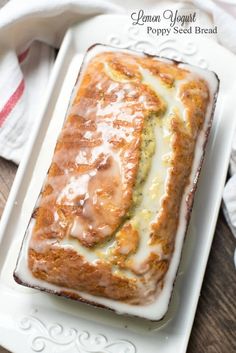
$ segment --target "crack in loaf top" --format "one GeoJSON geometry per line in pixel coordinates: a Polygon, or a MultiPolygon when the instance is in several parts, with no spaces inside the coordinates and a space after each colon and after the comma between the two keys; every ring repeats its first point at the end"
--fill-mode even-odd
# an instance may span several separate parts
{"type": "MultiPolygon", "coordinates": [[[[110,237],[119,226],[132,204],[132,191],[137,173],[140,151],[141,135],[145,117],[152,112],[161,116],[166,108],[164,103],[148,85],[144,84],[138,69],[140,64],[158,73],[158,65],[151,60],[120,53],[107,52],[99,55],[92,59],[86,72],[81,80],[80,87],[74,99],[70,112],[58,141],[52,165],[49,171],[48,181],[44,191],[47,196],[41,202],[35,229],[45,234],[45,229],[40,221],[46,222],[49,233],[54,232],[60,239],[69,233],[84,245],[90,247],[103,241],[110,237]],[[68,210],[73,216],[73,222],[63,221],[67,216],[68,210]]],[[[160,76],[163,82],[170,83],[169,75],[162,72],[160,76]]],[[[177,76],[183,76],[184,72],[176,70],[177,76]]]]}

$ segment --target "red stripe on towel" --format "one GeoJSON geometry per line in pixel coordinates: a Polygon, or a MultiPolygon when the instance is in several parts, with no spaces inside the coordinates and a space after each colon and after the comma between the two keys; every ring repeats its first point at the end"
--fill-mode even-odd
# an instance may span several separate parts
{"type": "Polygon", "coordinates": [[[11,112],[21,97],[24,91],[25,85],[24,79],[22,79],[22,80],[15,91],[8,100],[1,111],[0,112],[0,127],[1,127],[7,117],[11,112]]]}
{"type": "Polygon", "coordinates": [[[25,60],[28,55],[30,48],[27,48],[27,49],[18,55],[18,59],[19,63],[21,63],[25,60]]]}

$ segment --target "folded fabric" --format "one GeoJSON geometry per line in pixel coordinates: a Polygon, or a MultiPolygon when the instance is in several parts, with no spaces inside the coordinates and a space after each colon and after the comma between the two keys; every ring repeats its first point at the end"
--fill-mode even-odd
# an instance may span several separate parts
{"type": "Polygon", "coordinates": [[[218,28],[217,38],[220,43],[227,48],[235,53],[236,53],[236,2],[233,6],[230,0],[220,0],[216,1],[208,0],[193,0],[193,3],[199,8],[211,14],[213,18],[214,23],[218,28]]]}
{"type": "MultiPolygon", "coordinates": [[[[232,147],[231,159],[230,164],[230,172],[231,176],[227,182],[224,189],[223,198],[223,209],[225,216],[226,219],[231,230],[235,237],[236,239],[236,135],[235,135],[232,147]]],[[[236,266],[236,250],[235,248],[234,258],[235,268],[236,266]]]]}

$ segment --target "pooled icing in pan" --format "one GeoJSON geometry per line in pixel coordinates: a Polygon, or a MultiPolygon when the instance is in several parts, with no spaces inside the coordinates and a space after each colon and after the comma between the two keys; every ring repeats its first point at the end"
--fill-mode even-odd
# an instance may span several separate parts
{"type": "Polygon", "coordinates": [[[213,97],[217,84],[214,74],[208,73],[206,80],[188,65],[182,66],[126,51],[114,51],[102,46],[91,49],[79,78],[63,129],[58,139],[51,166],[28,232],[27,245],[23,246],[23,253],[27,254],[29,269],[24,269],[20,258],[16,274],[24,281],[27,272],[31,278],[30,283],[39,283],[39,287],[69,290],[88,300],[102,304],[119,311],[153,319],[161,318],[168,305],[186,226],[187,206],[186,199],[193,186],[194,179],[202,156],[206,132],[208,128],[213,97]]]}

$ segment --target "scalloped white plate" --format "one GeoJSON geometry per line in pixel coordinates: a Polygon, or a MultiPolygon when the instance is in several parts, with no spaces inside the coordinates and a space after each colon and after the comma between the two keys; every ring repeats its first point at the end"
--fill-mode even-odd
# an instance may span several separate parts
{"type": "Polygon", "coordinates": [[[185,353],[195,313],[216,223],[230,154],[231,144],[236,119],[234,94],[236,86],[236,57],[215,43],[202,37],[181,37],[167,38],[147,37],[143,28],[130,27],[130,21],[126,16],[104,15],[96,17],[73,28],[67,32],[57,59],[50,82],[45,105],[37,118],[37,122],[29,141],[25,158],[20,166],[5,209],[1,224],[0,245],[0,344],[16,353],[42,352],[47,353],[155,353],[185,353]],[[159,54],[191,63],[216,71],[221,81],[220,91],[213,126],[207,148],[206,156],[195,199],[193,211],[180,266],[168,315],[162,322],[152,323],[144,320],[124,317],[104,310],[95,308],[17,285],[14,281],[12,275],[22,239],[23,229],[29,206],[29,194],[31,203],[35,201],[50,160],[50,156],[44,146],[45,141],[56,139],[57,118],[63,117],[84,51],[95,42],[100,42],[159,54]],[[40,166],[41,173],[34,173],[35,166],[40,166]],[[38,159],[41,146],[43,151],[38,159]]]}

